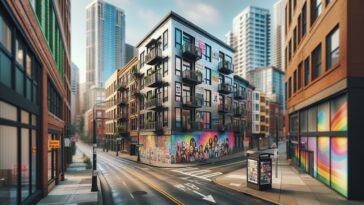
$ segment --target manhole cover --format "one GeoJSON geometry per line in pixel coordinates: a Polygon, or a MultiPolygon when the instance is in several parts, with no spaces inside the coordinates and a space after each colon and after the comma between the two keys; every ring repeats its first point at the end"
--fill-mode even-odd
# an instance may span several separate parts
{"type": "Polygon", "coordinates": [[[143,191],[135,191],[131,193],[134,195],[144,195],[148,193],[144,191],[143,191]]]}

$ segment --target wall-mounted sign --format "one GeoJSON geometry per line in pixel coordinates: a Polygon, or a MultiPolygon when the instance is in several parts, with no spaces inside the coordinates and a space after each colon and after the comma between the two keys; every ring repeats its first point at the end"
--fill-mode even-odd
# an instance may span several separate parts
{"type": "Polygon", "coordinates": [[[51,149],[51,148],[58,149],[60,146],[60,141],[58,140],[49,140],[48,143],[48,148],[51,149]]]}
{"type": "Polygon", "coordinates": [[[258,184],[258,162],[256,160],[248,159],[248,181],[255,184],[258,184]]]}

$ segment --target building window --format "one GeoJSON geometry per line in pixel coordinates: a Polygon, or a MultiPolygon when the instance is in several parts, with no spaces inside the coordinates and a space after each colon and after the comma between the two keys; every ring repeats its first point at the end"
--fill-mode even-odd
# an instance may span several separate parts
{"type": "Polygon", "coordinates": [[[312,14],[311,22],[311,26],[312,26],[316,19],[321,15],[322,9],[322,3],[321,1],[323,0],[311,0],[312,11],[311,14],[312,12],[311,16],[312,14]]]}
{"type": "Polygon", "coordinates": [[[205,48],[204,53],[205,59],[206,61],[211,62],[211,46],[210,46],[207,44],[205,44],[205,48]]]}
{"type": "MultiPolygon", "coordinates": [[[[12,35],[13,37],[12,32],[10,28],[9,23],[7,20],[7,17],[4,15],[0,14],[0,43],[5,47],[10,54],[11,52],[11,50],[12,35]]],[[[1,13],[3,13],[2,10],[1,13]]]]}
{"type": "Polygon", "coordinates": [[[182,128],[182,124],[181,117],[182,116],[181,113],[181,108],[176,107],[175,110],[175,118],[176,116],[175,123],[175,128],[182,128]]]}
{"type": "Polygon", "coordinates": [[[164,30],[163,37],[163,50],[165,50],[168,46],[168,28],[165,32],[164,30]]]}
{"type": "Polygon", "coordinates": [[[210,85],[211,85],[211,69],[206,67],[205,68],[205,84],[210,85]]]}
{"type": "Polygon", "coordinates": [[[168,87],[166,84],[163,88],[163,102],[167,102],[168,100],[168,87]]]}
{"type": "Polygon", "coordinates": [[[292,42],[290,39],[288,46],[288,57],[289,63],[291,61],[292,53],[292,42]]]}
{"type": "Polygon", "coordinates": [[[326,46],[327,65],[327,70],[328,70],[335,65],[339,63],[339,27],[337,27],[333,29],[327,37],[326,39],[326,43],[327,47],[326,46]]]}
{"type": "Polygon", "coordinates": [[[139,58],[140,62],[140,68],[143,68],[144,64],[144,50],[140,55],[140,60],[139,58]]]}
{"type": "Polygon", "coordinates": [[[175,82],[175,99],[178,103],[179,102],[181,101],[182,91],[182,83],[178,82],[175,82]]]}
{"type": "Polygon", "coordinates": [[[288,97],[290,98],[292,95],[292,81],[291,76],[288,81],[288,97]]]}
{"type": "Polygon", "coordinates": [[[168,74],[168,57],[166,58],[164,58],[163,63],[163,77],[167,76],[168,74]]]}
{"type": "Polygon", "coordinates": [[[312,81],[319,77],[321,74],[321,44],[317,47],[316,47],[312,54],[312,81]]]}
{"type": "Polygon", "coordinates": [[[293,33],[293,52],[297,51],[296,50],[297,44],[297,30],[295,26],[293,33]]]}
{"type": "Polygon", "coordinates": [[[297,89],[297,70],[294,71],[293,82],[293,92],[296,93],[297,89]]]}
{"type": "Polygon", "coordinates": [[[175,47],[178,49],[182,49],[182,34],[181,30],[176,28],[175,31],[175,47]]]}
{"type": "Polygon", "coordinates": [[[168,110],[164,110],[163,113],[163,127],[168,127],[168,110]]]}
{"type": "Polygon", "coordinates": [[[208,107],[211,107],[211,90],[205,90],[204,101],[204,105],[208,107]]]}
{"type": "Polygon", "coordinates": [[[203,117],[204,118],[203,121],[203,128],[206,129],[211,129],[211,112],[204,112],[203,117]]]}
{"type": "Polygon", "coordinates": [[[180,57],[176,56],[175,59],[175,73],[177,76],[181,76],[182,68],[182,61],[180,57]]]}
{"type": "Polygon", "coordinates": [[[332,0],[326,0],[326,8],[328,6],[331,1],[332,0]]]}
{"type": "Polygon", "coordinates": [[[53,84],[48,80],[47,88],[48,98],[48,111],[55,115],[56,116],[62,119],[62,99],[59,94],[57,90],[53,84]]]}
{"type": "Polygon", "coordinates": [[[305,3],[302,9],[302,37],[305,36],[307,29],[307,14],[306,3],[305,3]]]}
{"type": "Polygon", "coordinates": [[[298,69],[297,73],[298,71],[297,76],[298,74],[297,78],[297,82],[298,86],[297,84],[297,89],[300,90],[302,86],[302,62],[301,62],[298,67],[298,69]]]}
{"type": "Polygon", "coordinates": [[[310,68],[309,57],[305,59],[304,62],[304,86],[307,86],[309,84],[310,80],[310,68]]]}

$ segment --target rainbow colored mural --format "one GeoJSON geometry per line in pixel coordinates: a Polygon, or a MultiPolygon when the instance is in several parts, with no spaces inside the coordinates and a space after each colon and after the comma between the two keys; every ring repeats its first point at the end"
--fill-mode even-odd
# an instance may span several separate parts
{"type": "Polygon", "coordinates": [[[324,183],[328,185],[330,185],[330,138],[328,137],[318,137],[317,141],[318,145],[317,162],[317,178],[324,183]]]}
{"type": "Polygon", "coordinates": [[[317,146],[316,137],[309,137],[308,140],[308,150],[312,151],[314,155],[314,177],[317,177],[317,146]]]}
{"type": "Polygon", "coordinates": [[[348,164],[347,156],[348,152],[347,145],[347,138],[345,137],[332,137],[331,140],[331,187],[337,191],[345,196],[347,196],[348,190],[348,177],[347,162],[348,164]]]}
{"type": "Polygon", "coordinates": [[[325,103],[318,106],[317,119],[317,131],[330,131],[330,119],[329,121],[330,110],[329,103],[325,103]]]}
{"type": "Polygon", "coordinates": [[[301,168],[307,172],[308,172],[308,160],[307,143],[307,137],[301,137],[300,142],[300,162],[301,168]]]}
{"type": "Polygon", "coordinates": [[[141,157],[142,157],[149,160],[162,163],[171,163],[170,146],[171,148],[171,136],[159,136],[150,135],[146,136],[140,136],[140,143],[144,145],[140,148],[140,153],[141,157]]]}
{"type": "Polygon", "coordinates": [[[345,96],[343,97],[342,97],[332,101],[331,104],[331,131],[347,131],[347,101],[345,96]]]}
{"type": "Polygon", "coordinates": [[[233,152],[234,142],[234,136],[233,132],[227,132],[223,133],[215,132],[195,132],[193,133],[184,134],[176,135],[172,135],[171,160],[172,163],[189,162],[200,160],[204,160],[212,158],[216,158],[231,154],[233,152]]]}

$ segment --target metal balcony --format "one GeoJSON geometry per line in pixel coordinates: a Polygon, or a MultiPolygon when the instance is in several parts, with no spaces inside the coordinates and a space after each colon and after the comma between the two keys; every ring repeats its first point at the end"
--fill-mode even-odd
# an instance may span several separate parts
{"type": "Polygon", "coordinates": [[[144,125],[143,129],[147,131],[153,131],[161,134],[162,132],[163,134],[163,127],[161,122],[156,121],[153,121],[149,122],[145,122],[144,125]]]}
{"type": "Polygon", "coordinates": [[[196,61],[202,58],[202,49],[198,47],[193,44],[187,43],[185,43],[182,48],[183,52],[183,57],[193,61],[196,61]]]}
{"type": "Polygon", "coordinates": [[[121,112],[117,114],[117,119],[120,121],[127,121],[128,119],[128,114],[125,112],[121,112]]]}
{"type": "Polygon", "coordinates": [[[228,113],[231,112],[231,106],[227,104],[219,104],[218,107],[218,112],[224,113],[228,113]]]}
{"type": "Polygon", "coordinates": [[[121,97],[117,98],[117,105],[124,106],[126,106],[128,103],[128,99],[125,97],[121,97]]]}
{"type": "Polygon", "coordinates": [[[137,66],[134,66],[131,71],[132,74],[134,78],[140,78],[143,76],[143,72],[142,74],[139,69],[138,70],[137,66]]]}
{"type": "Polygon", "coordinates": [[[154,47],[154,49],[153,47],[145,57],[145,63],[148,65],[154,65],[160,62],[161,62],[162,58],[162,50],[160,48],[156,47],[154,47]]]}
{"type": "Polygon", "coordinates": [[[129,134],[129,131],[126,125],[121,126],[123,127],[117,128],[117,134],[120,135],[124,135],[129,134]]]}
{"type": "Polygon", "coordinates": [[[183,99],[183,106],[191,108],[201,108],[203,104],[204,98],[203,100],[203,95],[201,94],[197,94],[194,96],[184,96],[183,99]]]}
{"type": "Polygon", "coordinates": [[[127,90],[127,83],[124,81],[120,81],[118,84],[117,90],[119,91],[123,91],[127,90]]]}
{"type": "Polygon", "coordinates": [[[157,98],[154,98],[147,100],[145,104],[145,108],[151,110],[157,111],[163,109],[163,106],[162,99],[157,98]]]}
{"type": "Polygon", "coordinates": [[[228,75],[233,73],[234,72],[234,68],[232,63],[228,61],[221,61],[220,63],[219,61],[218,67],[218,71],[220,72],[228,75]]]}
{"type": "Polygon", "coordinates": [[[239,100],[244,100],[246,99],[244,94],[244,90],[239,88],[237,89],[235,89],[234,92],[234,99],[239,100]]]}
{"type": "Polygon", "coordinates": [[[189,122],[183,122],[183,131],[198,131],[203,129],[203,124],[202,122],[198,122],[193,121],[189,122]]]}
{"type": "Polygon", "coordinates": [[[146,87],[150,87],[154,88],[155,87],[159,87],[163,85],[163,81],[162,74],[158,73],[154,73],[149,75],[145,78],[145,85],[146,87]]]}
{"type": "Polygon", "coordinates": [[[140,90],[141,89],[133,88],[131,89],[130,90],[130,96],[133,97],[142,97],[143,96],[140,90]]]}
{"type": "Polygon", "coordinates": [[[244,111],[242,107],[240,106],[236,107],[233,109],[234,118],[235,117],[243,117],[244,111]]]}
{"type": "Polygon", "coordinates": [[[202,83],[203,81],[202,73],[200,71],[194,70],[187,70],[183,71],[182,79],[184,83],[185,82],[193,85],[197,85],[202,83]]]}
{"type": "Polygon", "coordinates": [[[232,93],[232,85],[229,83],[220,83],[218,86],[218,91],[223,94],[228,94],[232,93]]]}

